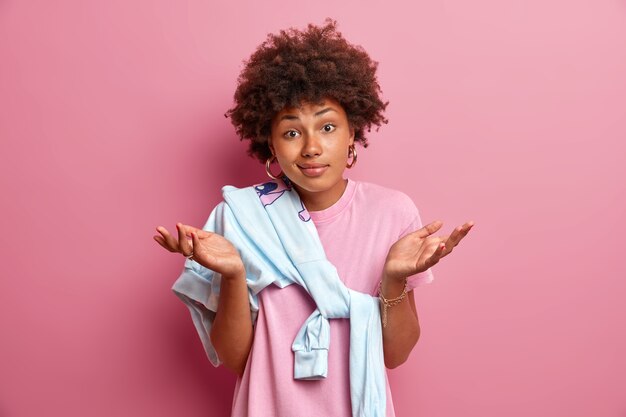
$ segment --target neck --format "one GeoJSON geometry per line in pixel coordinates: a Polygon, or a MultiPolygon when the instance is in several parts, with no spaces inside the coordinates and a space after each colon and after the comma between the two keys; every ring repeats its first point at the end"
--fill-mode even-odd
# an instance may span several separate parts
{"type": "Polygon", "coordinates": [[[330,207],[340,199],[346,189],[348,181],[347,179],[343,179],[330,189],[318,192],[305,190],[295,184],[294,187],[307,210],[310,211],[320,211],[330,207]]]}

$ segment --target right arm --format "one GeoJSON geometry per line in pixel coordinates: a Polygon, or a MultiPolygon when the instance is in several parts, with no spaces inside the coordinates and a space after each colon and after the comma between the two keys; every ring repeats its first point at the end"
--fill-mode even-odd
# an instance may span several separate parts
{"type": "Polygon", "coordinates": [[[253,332],[245,270],[242,264],[242,269],[230,275],[222,275],[218,307],[210,335],[211,341],[220,359],[226,367],[242,376],[246,365],[253,338],[253,332]]]}
{"type": "Polygon", "coordinates": [[[240,376],[242,376],[252,344],[253,332],[245,268],[238,251],[228,240],[221,235],[178,223],[178,242],[163,226],[156,229],[162,235],[153,237],[159,244],[171,252],[179,252],[186,256],[193,253],[192,259],[201,265],[222,275],[220,287],[220,295],[216,315],[212,325],[210,336],[211,342],[221,362],[240,376]]]}

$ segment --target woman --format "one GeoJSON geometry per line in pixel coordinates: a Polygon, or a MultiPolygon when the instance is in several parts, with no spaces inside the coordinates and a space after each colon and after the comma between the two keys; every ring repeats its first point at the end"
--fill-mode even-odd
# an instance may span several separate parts
{"type": "MultiPolygon", "coordinates": [[[[269,36],[248,60],[240,76],[234,107],[227,112],[242,139],[250,140],[249,154],[265,162],[267,175],[273,180],[252,187],[260,199],[258,219],[287,201],[287,195],[302,206],[298,212],[301,224],[282,225],[282,214],[271,214],[286,254],[277,254],[292,270],[273,259],[262,266],[255,265],[255,256],[273,257],[275,250],[253,231],[232,233],[241,224],[230,211],[236,212],[234,201],[225,201],[216,208],[203,229],[177,223],[178,240],[160,225],[154,238],[163,248],[189,257],[173,289],[189,307],[210,360],[215,365],[222,363],[238,375],[232,416],[305,416],[394,415],[389,386],[383,375],[383,400],[371,400],[379,376],[365,377],[364,391],[359,389],[359,372],[370,372],[370,366],[357,366],[356,338],[365,337],[365,355],[376,356],[376,342],[382,347],[381,360],[390,369],[404,363],[418,339],[420,331],[413,295],[414,286],[433,281],[430,268],[451,252],[472,227],[472,221],[458,227],[449,235],[434,236],[443,224],[438,220],[423,227],[416,207],[404,193],[368,183],[344,179],[344,171],[357,163],[356,141],[366,148],[365,130],[387,122],[383,114],[387,104],[382,101],[376,77],[376,64],[361,47],[349,44],[336,29],[336,22],[329,20],[321,27],[310,25],[303,31],[292,29],[269,36]],[[301,352],[297,340],[311,323],[311,312],[324,310],[325,297],[333,297],[335,292],[341,292],[356,306],[359,294],[367,294],[367,299],[377,301],[374,332],[365,336],[349,332],[358,318],[320,313],[321,326],[330,317],[329,338],[323,348],[308,346],[301,352]],[[300,281],[302,263],[292,262],[303,236],[313,236],[307,245],[320,244],[341,285],[331,280],[320,295],[312,288],[327,276],[300,281]],[[263,266],[276,275],[274,285],[254,286],[263,266]],[[293,281],[283,282],[282,275],[294,275],[293,281]],[[311,369],[323,362],[323,370],[311,369]],[[238,242],[228,241],[227,232],[238,242]]],[[[239,210],[246,211],[251,204],[243,203],[239,210]]]]}

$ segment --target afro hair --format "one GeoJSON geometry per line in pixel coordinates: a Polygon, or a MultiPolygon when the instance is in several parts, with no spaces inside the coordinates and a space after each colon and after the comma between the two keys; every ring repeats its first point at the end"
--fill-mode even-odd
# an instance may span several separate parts
{"type": "Polygon", "coordinates": [[[376,79],[377,62],[373,61],[362,47],[349,44],[337,30],[337,21],[327,18],[323,26],[310,25],[303,31],[292,28],[268,35],[266,39],[244,63],[244,67],[238,78],[238,83],[234,96],[234,106],[226,112],[225,116],[230,118],[241,140],[251,140],[248,153],[263,162],[272,155],[267,143],[271,132],[271,121],[276,114],[286,107],[298,107],[302,102],[319,103],[326,98],[333,98],[342,105],[355,132],[355,139],[366,148],[368,144],[364,130],[371,131],[372,124],[378,127],[388,122],[383,113],[388,103],[381,100],[381,89],[376,79]]]}

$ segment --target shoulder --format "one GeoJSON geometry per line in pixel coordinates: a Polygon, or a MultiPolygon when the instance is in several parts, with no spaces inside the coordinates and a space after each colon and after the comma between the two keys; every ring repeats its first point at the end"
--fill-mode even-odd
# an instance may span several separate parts
{"type": "Polygon", "coordinates": [[[367,182],[358,181],[356,187],[357,210],[365,212],[370,219],[374,218],[377,223],[386,228],[394,235],[395,239],[400,238],[411,232],[419,229],[423,226],[420,215],[420,211],[412,199],[405,193],[398,190],[367,182]]]}
{"type": "Polygon", "coordinates": [[[398,216],[405,220],[413,220],[418,214],[418,210],[413,200],[405,193],[395,189],[364,181],[355,181],[356,185],[356,189],[355,194],[358,199],[360,204],[366,204],[370,210],[380,210],[390,215],[398,216]]]}

